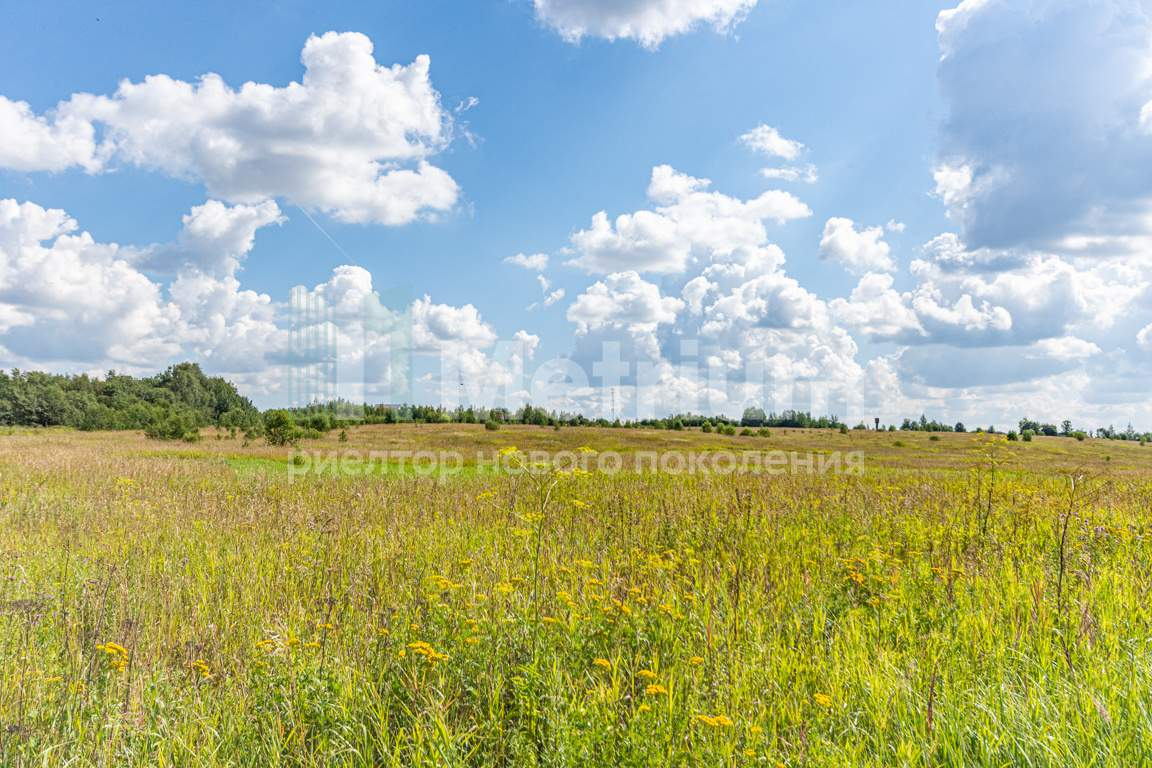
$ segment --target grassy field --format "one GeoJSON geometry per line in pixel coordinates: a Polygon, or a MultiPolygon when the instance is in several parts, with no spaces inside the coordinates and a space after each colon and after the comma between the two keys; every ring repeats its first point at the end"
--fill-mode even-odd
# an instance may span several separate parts
{"type": "Polygon", "coordinates": [[[1007,444],[980,435],[779,431],[762,438],[659,431],[446,426],[364,426],[300,446],[309,458],[293,460],[293,450],[212,437],[191,445],[152,442],[138,435],[32,431],[0,435],[0,766],[745,766],[1131,766],[1152,765],[1152,446],[1055,438],[1007,444]],[[861,452],[860,473],[717,474],[641,472],[636,457],[647,451],[816,453],[861,452]],[[558,472],[531,459],[531,451],[621,456],[620,471],[558,472]],[[390,452],[372,471],[310,472],[315,452],[390,452]],[[415,451],[458,451],[464,461],[449,475],[418,473],[394,456],[415,451]]]}

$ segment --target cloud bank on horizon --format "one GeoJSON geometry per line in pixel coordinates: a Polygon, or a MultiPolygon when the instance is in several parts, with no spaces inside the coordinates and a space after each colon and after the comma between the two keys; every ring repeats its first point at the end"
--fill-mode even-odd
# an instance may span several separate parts
{"type": "MultiPolygon", "coordinates": [[[[1005,419],[1022,416],[1152,424],[1152,177],[1145,172],[1152,154],[1152,15],[1140,1],[965,0],[937,18],[938,80],[945,113],[937,135],[938,157],[924,168],[925,185],[954,225],[914,249],[899,245],[903,222],[859,221],[839,210],[820,210],[787,184],[822,184],[806,143],[769,123],[733,126],[731,136],[767,189],[743,195],[727,191],[694,169],[655,165],[637,210],[594,210],[557,233],[550,253],[528,243],[493,267],[530,273],[538,286],[520,305],[541,313],[558,304],[569,329],[548,339],[568,352],[536,369],[544,331],[493,327],[481,311],[504,298],[480,295],[460,306],[435,303],[430,294],[387,307],[375,276],[361,265],[342,264],[322,283],[301,287],[288,302],[242,285],[243,265],[260,248],[261,232],[284,225],[290,205],[338,222],[396,227],[437,220],[458,209],[464,190],[442,166],[458,131],[431,79],[430,57],[383,66],[369,37],[356,32],[315,34],[304,43],[300,82],[230,84],[210,73],[191,83],[162,74],[122,83],[109,95],[74,93],[44,112],[0,94],[0,168],[29,175],[77,170],[93,176],[138,169],[198,184],[207,198],[186,212],[171,243],[100,243],[64,210],[0,195],[0,355],[7,365],[75,370],[149,370],[190,358],[234,379],[265,402],[284,402],[292,368],[315,363],[299,346],[301,305],[325,308],[302,322],[335,341],[347,398],[383,399],[399,390],[452,404],[536,403],[592,413],[738,412],[748,404],[830,411],[856,419],[875,413],[1005,419]],[[807,253],[784,253],[780,233],[809,219],[822,230],[807,253]],[[836,294],[799,277],[799,263],[815,264],[851,287],[836,294]],[[430,361],[427,372],[396,364],[398,354],[430,361]]],[[[630,41],[658,57],[664,40],[705,28],[731,32],[754,10],[757,0],[533,0],[536,18],[571,44],[588,37],[630,41]]]]}

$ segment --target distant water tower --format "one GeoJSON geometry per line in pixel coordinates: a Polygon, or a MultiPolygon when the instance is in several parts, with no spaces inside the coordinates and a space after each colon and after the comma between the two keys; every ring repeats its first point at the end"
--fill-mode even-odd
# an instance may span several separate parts
{"type": "Polygon", "coordinates": [[[874,419],[875,427],[875,431],[879,431],[880,425],[880,419],[881,418],[877,417],[874,419]]]}

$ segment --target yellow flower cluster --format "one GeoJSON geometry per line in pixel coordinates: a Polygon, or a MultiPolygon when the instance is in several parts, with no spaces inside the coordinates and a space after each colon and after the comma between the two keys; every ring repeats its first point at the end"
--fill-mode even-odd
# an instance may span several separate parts
{"type": "Polygon", "coordinates": [[[703,724],[715,729],[726,728],[733,726],[733,721],[727,716],[723,714],[709,715],[701,714],[696,716],[696,719],[703,724]]]}
{"type": "Polygon", "coordinates": [[[114,642],[107,642],[96,646],[98,650],[105,654],[108,666],[115,671],[122,672],[127,668],[129,661],[129,654],[126,648],[114,642]]]}
{"type": "Polygon", "coordinates": [[[449,658],[448,654],[440,652],[428,643],[423,641],[417,641],[408,644],[408,648],[415,654],[424,657],[429,663],[433,663],[446,660],[449,658]]]}
{"type": "Polygon", "coordinates": [[[460,589],[463,585],[448,578],[442,575],[435,574],[428,578],[432,585],[439,591],[448,591],[460,589]]]}

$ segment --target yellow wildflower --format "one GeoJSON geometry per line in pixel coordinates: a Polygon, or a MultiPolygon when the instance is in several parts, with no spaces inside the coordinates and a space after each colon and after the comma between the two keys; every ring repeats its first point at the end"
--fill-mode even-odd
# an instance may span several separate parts
{"type": "Polygon", "coordinates": [[[733,726],[733,722],[730,718],[723,714],[710,715],[702,714],[695,717],[698,721],[712,728],[725,728],[733,726]]]}
{"type": "Polygon", "coordinates": [[[121,672],[127,668],[129,660],[129,653],[122,645],[112,642],[102,644],[98,644],[96,648],[106,654],[108,666],[116,671],[121,672]]]}

